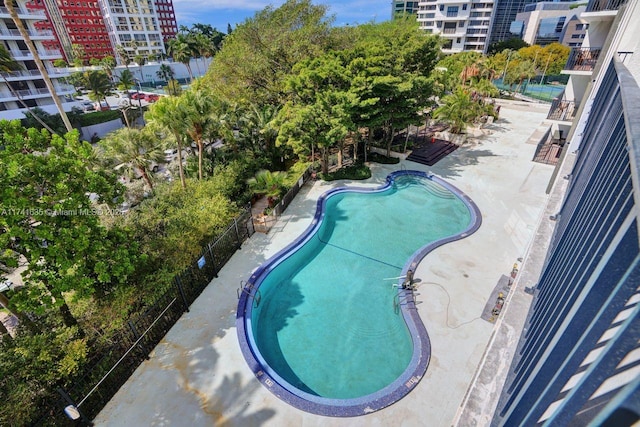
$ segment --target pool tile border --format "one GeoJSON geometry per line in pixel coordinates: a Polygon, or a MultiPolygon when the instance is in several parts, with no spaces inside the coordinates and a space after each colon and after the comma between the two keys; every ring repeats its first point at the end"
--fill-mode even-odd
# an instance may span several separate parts
{"type": "Polygon", "coordinates": [[[465,193],[433,174],[412,170],[401,170],[389,174],[386,179],[386,184],[376,188],[348,187],[337,187],[322,194],[318,199],[313,220],[307,229],[296,239],[264,263],[253,272],[240,295],[236,316],[237,333],[241,351],[249,367],[260,382],[275,395],[285,402],[301,410],[320,415],[336,417],[351,417],[364,415],[384,408],[400,400],[416,387],[426,371],[430,360],[431,348],[429,336],[409,291],[398,288],[399,301],[407,300],[400,307],[414,344],[414,351],[411,362],[401,376],[391,384],[375,393],[355,399],[328,399],[305,393],[288,384],[267,366],[259,354],[254,353],[251,344],[255,344],[247,329],[246,321],[250,321],[256,291],[264,277],[293,251],[308,241],[314,234],[322,222],[326,200],[333,195],[344,192],[355,192],[370,193],[384,191],[389,188],[397,177],[410,175],[429,179],[445,187],[465,203],[471,214],[470,226],[462,232],[431,243],[417,250],[409,259],[402,269],[402,276],[410,269],[415,270],[417,266],[428,253],[445,244],[465,238],[479,229],[483,220],[479,208],[465,193]]]}

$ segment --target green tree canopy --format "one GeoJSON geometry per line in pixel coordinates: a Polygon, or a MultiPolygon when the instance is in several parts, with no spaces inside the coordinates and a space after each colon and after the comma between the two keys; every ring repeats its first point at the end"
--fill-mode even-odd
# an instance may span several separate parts
{"type": "Polygon", "coordinates": [[[232,33],[226,37],[223,45],[209,71],[205,81],[229,101],[241,102],[276,103],[285,97],[284,82],[296,63],[306,59],[320,56],[333,46],[331,20],[326,17],[326,6],[312,4],[310,0],[287,0],[279,9],[269,6],[236,27],[232,33]]]}
{"type": "Polygon", "coordinates": [[[134,269],[137,258],[133,243],[117,230],[108,230],[101,225],[98,208],[112,204],[122,196],[122,187],[117,184],[115,175],[96,167],[94,149],[89,143],[80,141],[76,131],[70,132],[63,138],[56,135],[50,136],[48,132],[22,128],[18,122],[0,121],[2,131],[0,157],[0,194],[3,201],[3,213],[0,217],[0,244],[2,248],[2,263],[15,267],[18,253],[26,260],[27,269],[23,276],[25,286],[16,291],[11,300],[20,310],[43,314],[56,308],[67,326],[74,326],[76,322],[66,302],[100,292],[106,292],[125,281],[134,269]],[[89,194],[94,194],[102,205],[97,205],[89,199],[89,194]]]}

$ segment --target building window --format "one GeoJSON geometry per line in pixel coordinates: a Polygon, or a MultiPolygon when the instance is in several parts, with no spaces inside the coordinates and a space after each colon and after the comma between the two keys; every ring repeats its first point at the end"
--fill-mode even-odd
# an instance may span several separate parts
{"type": "Polygon", "coordinates": [[[449,6],[448,8],[447,6],[447,11],[446,16],[449,17],[456,17],[458,14],[458,6],[449,6]]]}
{"type": "Polygon", "coordinates": [[[467,4],[463,4],[462,6],[462,10],[464,11],[467,10],[467,4]]]}

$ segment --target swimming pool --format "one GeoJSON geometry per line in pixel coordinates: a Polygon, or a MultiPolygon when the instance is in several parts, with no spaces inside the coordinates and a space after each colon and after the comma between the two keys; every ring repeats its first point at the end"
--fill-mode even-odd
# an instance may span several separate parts
{"type": "Polygon", "coordinates": [[[430,355],[430,345],[427,332],[418,315],[410,292],[391,286],[410,269],[414,269],[422,258],[437,246],[469,235],[480,226],[479,210],[469,198],[437,177],[416,171],[399,171],[388,176],[386,185],[375,189],[339,187],[319,197],[315,218],[306,231],[294,242],[264,264],[253,273],[240,299],[237,317],[238,334],[243,353],[252,370],[264,385],[280,398],[303,410],[329,416],[356,416],[377,410],[395,402],[415,387],[426,370],[430,355]]]}

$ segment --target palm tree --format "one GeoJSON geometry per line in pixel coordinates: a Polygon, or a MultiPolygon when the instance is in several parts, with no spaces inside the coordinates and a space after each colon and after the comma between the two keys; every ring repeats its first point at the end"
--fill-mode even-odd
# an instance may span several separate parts
{"type": "Polygon", "coordinates": [[[116,64],[115,58],[112,56],[104,56],[99,62],[99,63],[112,81],[113,81],[113,69],[115,68],[116,64]]]}
{"type": "Polygon", "coordinates": [[[128,67],[131,63],[131,59],[129,56],[129,54],[126,49],[122,44],[118,44],[117,46],[116,44],[116,53],[118,57],[119,57],[122,64],[125,65],[125,66],[128,71],[128,67]]]}
{"type": "Polygon", "coordinates": [[[143,82],[144,80],[143,72],[143,68],[146,63],[147,58],[143,55],[137,54],[134,59],[137,64],[138,64],[140,75],[141,76],[140,81],[143,82]]]}
{"type": "Polygon", "coordinates": [[[220,138],[229,140],[232,138],[231,129],[228,118],[225,112],[225,107],[222,102],[214,98],[210,90],[200,85],[194,85],[179,98],[179,102],[180,118],[185,121],[187,135],[198,145],[199,179],[203,179],[202,169],[202,165],[204,146],[205,135],[212,140],[220,138]]]}
{"type": "Polygon", "coordinates": [[[180,107],[180,100],[176,97],[161,97],[155,104],[151,105],[148,111],[145,115],[145,119],[151,124],[155,123],[169,130],[175,136],[177,147],[178,160],[180,180],[183,188],[186,188],[186,183],[182,161],[182,148],[186,131],[185,121],[181,115],[182,111],[180,107]]]}
{"type": "Polygon", "coordinates": [[[90,99],[99,103],[104,100],[108,107],[109,106],[105,96],[112,95],[112,83],[107,74],[102,71],[89,71],[85,73],[85,81],[86,87],[89,91],[88,95],[90,99]]]}
{"type": "Polygon", "coordinates": [[[444,121],[450,124],[451,128],[451,133],[456,134],[463,133],[467,125],[473,122],[480,114],[480,105],[476,102],[472,100],[470,95],[459,87],[454,93],[443,98],[444,105],[437,108],[434,112],[434,118],[444,121]]]}
{"type": "Polygon", "coordinates": [[[153,133],[146,128],[140,129],[121,128],[107,135],[100,143],[104,151],[103,156],[108,160],[114,163],[117,170],[124,169],[130,173],[137,172],[141,175],[148,187],[153,191],[153,184],[150,177],[150,171],[153,164],[162,161],[164,156],[160,141],[153,133]]]}
{"type": "Polygon", "coordinates": [[[214,55],[217,50],[215,44],[211,39],[204,34],[195,34],[193,37],[193,45],[199,56],[202,60],[204,66],[206,63],[205,59],[210,58],[214,55]]]}
{"type": "Polygon", "coordinates": [[[279,108],[269,104],[261,106],[252,103],[246,115],[240,120],[241,124],[241,132],[244,138],[248,140],[252,145],[253,149],[270,153],[275,146],[275,142],[278,135],[278,130],[273,124],[278,114],[279,108]]]}
{"type": "Polygon", "coordinates": [[[175,61],[183,63],[186,67],[190,77],[190,83],[193,79],[193,74],[190,65],[190,61],[193,55],[192,48],[188,41],[187,37],[181,34],[178,34],[175,39],[170,40],[168,43],[168,53],[172,56],[175,61]]]}
{"type": "Polygon", "coordinates": [[[175,74],[173,70],[169,65],[165,64],[161,64],[157,72],[156,71],[156,76],[161,80],[168,82],[173,79],[174,75],[175,74]]]}
{"type": "Polygon", "coordinates": [[[281,196],[284,189],[284,181],[286,178],[286,172],[272,172],[268,170],[262,170],[257,172],[254,178],[250,178],[247,182],[251,190],[254,194],[267,196],[268,202],[268,206],[272,207],[277,203],[281,196]]]}
{"type": "Polygon", "coordinates": [[[39,54],[16,11],[12,0],[4,0],[4,4],[12,20],[19,31],[24,42],[27,46],[31,54],[34,58],[34,61],[56,106],[66,128],[69,132],[73,130],[73,127],[68,118],[45,66],[40,58],[39,54]]]}
{"type": "Polygon", "coordinates": [[[182,88],[180,84],[177,80],[171,78],[170,82],[169,80],[165,89],[167,93],[171,96],[177,96],[181,95],[182,91],[182,88]]]}
{"type": "Polygon", "coordinates": [[[135,85],[135,78],[133,74],[130,70],[126,69],[121,72],[117,86],[118,90],[126,91],[128,99],[131,99],[129,89],[135,85]]]}

